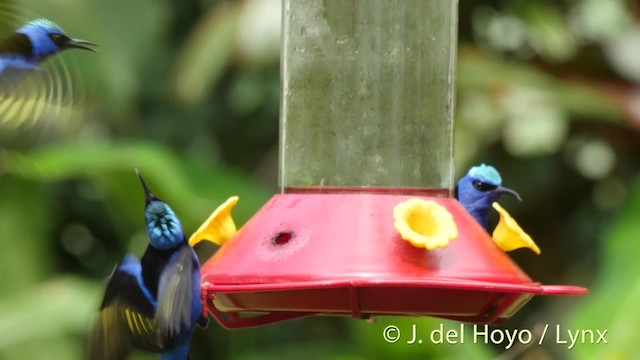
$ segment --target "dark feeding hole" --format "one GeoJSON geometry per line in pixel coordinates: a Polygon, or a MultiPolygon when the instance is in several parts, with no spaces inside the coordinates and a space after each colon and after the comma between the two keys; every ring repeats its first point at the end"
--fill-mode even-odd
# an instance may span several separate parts
{"type": "Polygon", "coordinates": [[[290,242],[293,238],[294,235],[292,231],[284,231],[277,233],[272,239],[272,244],[276,246],[281,246],[285,245],[290,242]]]}

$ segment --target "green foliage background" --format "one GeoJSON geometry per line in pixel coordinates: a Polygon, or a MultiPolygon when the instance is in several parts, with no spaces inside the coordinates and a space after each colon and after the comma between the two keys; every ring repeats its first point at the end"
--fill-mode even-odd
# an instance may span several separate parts
{"type": "MultiPolygon", "coordinates": [[[[0,18],[21,22],[41,15],[60,23],[69,34],[99,43],[99,54],[68,51],[60,56],[76,71],[75,83],[86,92],[86,101],[69,124],[57,127],[39,123],[29,128],[0,128],[0,359],[80,359],[92,316],[100,303],[105,278],[126,251],[140,256],[147,242],[142,219],[143,196],[132,170],[139,167],[152,188],[174,207],[188,232],[194,230],[230,194],[242,198],[233,214],[241,225],[276,191],[279,81],[280,0],[23,0],[0,2],[0,18]]],[[[536,297],[503,327],[536,330],[545,324],[559,324],[568,329],[608,329],[608,345],[579,345],[570,350],[549,340],[543,346],[515,347],[467,344],[451,346],[386,344],[381,332],[388,324],[431,331],[443,322],[435,319],[380,318],[376,324],[345,318],[309,318],[256,329],[226,331],[213,322],[208,330],[195,334],[192,359],[385,359],[389,358],[476,359],[639,359],[637,302],[640,298],[640,222],[639,133],[640,114],[637,91],[640,74],[640,6],[625,0],[461,0],[456,123],[456,168],[459,175],[475,162],[493,163],[501,172],[507,186],[519,190],[525,202],[503,201],[543,250],[540,258],[521,250],[511,255],[532,278],[543,283],[587,285],[592,293],[586,298],[536,297]]],[[[210,257],[215,247],[197,247],[202,260],[210,257]]],[[[135,354],[132,359],[152,359],[149,355],[135,354]]],[[[3,23],[2,32],[12,28],[3,23]]]]}

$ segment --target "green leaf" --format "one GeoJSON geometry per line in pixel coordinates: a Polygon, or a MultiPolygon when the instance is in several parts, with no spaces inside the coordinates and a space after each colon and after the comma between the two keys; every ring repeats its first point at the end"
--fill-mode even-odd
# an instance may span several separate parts
{"type": "Polygon", "coordinates": [[[33,284],[47,278],[53,269],[52,258],[49,254],[53,251],[50,241],[50,233],[52,225],[52,206],[51,201],[46,192],[42,189],[29,182],[12,177],[7,176],[0,178],[0,240],[0,263],[3,267],[4,274],[0,291],[0,296],[5,296],[24,289],[33,284]]]}
{"type": "MultiPolygon", "coordinates": [[[[69,338],[71,334],[85,333],[89,328],[94,313],[98,309],[102,291],[95,283],[73,277],[59,276],[42,284],[14,294],[0,301],[0,358],[18,358],[7,356],[11,354],[20,354],[19,358],[34,358],[25,355],[30,354],[43,356],[47,354],[48,347],[43,347],[47,342],[55,343],[61,340],[68,343],[51,352],[59,355],[81,350],[81,345],[69,338]],[[29,348],[28,344],[34,345],[29,348]]],[[[78,351],[74,356],[67,359],[80,358],[78,351]]]]}
{"type": "Polygon", "coordinates": [[[251,179],[237,171],[214,165],[203,164],[191,159],[178,156],[159,145],[145,142],[121,142],[108,143],[72,143],[52,146],[28,153],[6,151],[3,155],[2,163],[6,172],[26,179],[51,182],[77,178],[88,178],[106,186],[109,191],[119,193],[124,203],[134,203],[136,211],[129,214],[136,219],[140,216],[140,206],[143,202],[143,194],[134,172],[135,167],[139,169],[154,192],[173,207],[184,218],[183,222],[201,224],[213,210],[230,196],[237,195],[242,199],[234,211],[234,215],[240,223],[244,222],[261,206],[268,200],[270,194],[251,179]]]}
{"type": "Polygon", "coordinates": [[[527,89],[537,91],[554,100],[551,105],[575,118],[608,123],[620,123],[626,115],[625,105],[605,89],[587,83],[557,78],[534,66],[514,61],[507,61],[493,54],[468,47],[461,49],[458,66],[458,86],[461,93],[467,93],[471,91],[483,91],[491,94],[497,103],[508,94],[518,89],[527,89]]]}
{"type": "Polygon", "coordinates": [[[222,75],[224,70],[231,58],[236,42],[236,36],[242,2],[225,2],[206,13],[186,41],[184,46],[179,55],[175,69],[173,85],[176,98],[182,103],[191,105],[201,102],[222,75]]]}
{"type": "Polygon", "coordinates": [[[606,338],[609,344],[579,344],[574,348],[573,353],[579,359],[633,359],[640,358],[640,349],[637,345],[640,341],[640,318],[638,314],[638,303],[640,303],[640,243],[637,238],[640,233],[640,223],[638,219],[640,212],[640,179],[637,179],[630,196],[627,207],[621,214],[617,222],[602,242],[603,250],[602,269],[583,306],[579,309],[571,326],[570,330],[593,330],[608,331],[606,338]]]}
{"type": "Polygon", "coordinates": [[[577,51],[577,43],[570,31],[563,16],[557,8],[543,2],[523,2],[520,11],[524,20],[527,24],[530,41],[533,48],[544,57],[557,61],[566,61],[572,58],[577,51]]]}

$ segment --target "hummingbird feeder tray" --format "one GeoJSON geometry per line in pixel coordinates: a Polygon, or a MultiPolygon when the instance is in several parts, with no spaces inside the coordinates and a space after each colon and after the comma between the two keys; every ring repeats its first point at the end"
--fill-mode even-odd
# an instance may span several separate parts
{"type": "Polygon", "coordinates": [[[493,241],[486,232],[455,199],[422,196],[418,198],[434,201],[451,212],[458,229],[458,237],[444,249],[429,251],[415,247],[403,239],[395,228],[392,214],[395,204],[417,196],[361,193],[341,194],[277,194],[226,243],[202,268],[202,287],[208,310],[226,328],[250,327],[310,315],[342,315],[364,318],[375,315],[431,316],[476,323],[500,323],[514,314],[535,295],[584,295],[588,291],[582,287],[542,285],[531,280],[493,241]],[[252,317],[242,316],[249,313],[263,313],[252,317]]]}

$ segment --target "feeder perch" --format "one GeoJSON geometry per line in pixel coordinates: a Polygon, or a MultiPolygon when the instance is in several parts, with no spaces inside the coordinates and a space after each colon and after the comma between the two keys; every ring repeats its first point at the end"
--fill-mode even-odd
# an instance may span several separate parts
{"type": "Polygon", "coordinates": [[[283,0],[282,90],[280,152],[280,190],[202,266],[202,288],[207,310],[227,329],[255,326],[311,315],[340,315],[364,318],[374,315],[429,316],[479,323],[501,323],[513,315],[535,295],[586,295],[586,288],[543,285],[530,279],[494,242],[482,227],[451,197],[453,184],[453,111],[457,13],[457,1],[429,0],[380,1],[368,4],[353,0],[283,0]],[[413,229],[426,237],[438,237],[438,246],[414,246],[395,225],[394,207],[409,201],[425,202],[448,215],[435,219],[436,228],[413,229]],[[441,219],[448,219],[453,225],[440,226],[441,219]]]}

